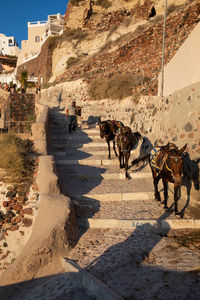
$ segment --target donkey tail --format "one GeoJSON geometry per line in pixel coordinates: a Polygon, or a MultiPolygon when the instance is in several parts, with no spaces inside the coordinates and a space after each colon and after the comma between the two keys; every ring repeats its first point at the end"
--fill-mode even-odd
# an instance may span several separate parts
{"type": "Polygon", "coordinates": [[[149,158],[150,154],[145,155],[144,157],[140,158],[140,157],[136,159],[135,159],[130,163],[133,165],[140,163],[138,162],[143,162],[147,160],[149,158]]]}

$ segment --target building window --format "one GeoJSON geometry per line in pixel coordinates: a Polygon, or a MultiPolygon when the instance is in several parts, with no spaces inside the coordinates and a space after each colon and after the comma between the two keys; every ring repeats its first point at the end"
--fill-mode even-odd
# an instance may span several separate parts
{"type": "Polygon", "coordinates": [[[11,44],[13,43],[12,39],[9,39],[8,43],[9,41],[9,44],[11,44]]]}
{"type": "Polygon", "coordinates": [[[35,42],[40,42],[40,37],[39,36],[35,36],[35,42]]]}

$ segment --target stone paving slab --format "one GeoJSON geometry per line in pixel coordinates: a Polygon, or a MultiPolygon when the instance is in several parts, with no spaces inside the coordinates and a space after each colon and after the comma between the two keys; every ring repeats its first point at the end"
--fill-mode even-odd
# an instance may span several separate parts
{"type": "MultiPolygon", "coordinates": [[[[73,201],[75,208],[76,214],[79,218],[84,217],[84,218],[101,219],[119,219],[124,220],[139,219],[143,219],[147,220],[152,219],[157,219],[159,220],[162,215],[162,218],[169,219],[180,220],[180,217],[184,217],[184,219],[195,219],[191,211],[190,212],[190,207],[184,211],[185,201],[179,201],[179,209],[180,215],[175,215],[173,210],[174,206],[173,200],[170,198],[169,205],[169,209],[164,211],[164,207],[163,203],[154,200],[150,201],[151,200],[119,201],[101,201],[87,198],[89,199],[75,200],[73,201]]],[[[198,223],[194,226],[198,226],[198,223]]]]}
{"type": "Polygon", "coordinates": [[[196,300],[200,298],[200,292],[199,288],[200,282],[199,272],[200,258],[200,235],[196,237],[194,242],[191,236],[184,236],[188,230],[179,231],[177,236],[170,233],[169,227],[164,235],[156,233],[150,223],[141,227],[135,227],[131,230],[123,229],[90,229],[82,235],[77,245],[68,256],[76,261],[80,266],[93,274],[102,280],[119,294],[126,299],[172,299],[173,294],[175,299],[189,299],[196,300]],[[192,250],[190,247],[190,242],[192,245],[192,250]]]}
{"type": "Polygon", "coordinates": [[[151,178],[142,178],[126,180],[120,180],[116,179],[104,180],[101,176],[94,178],[89,179],[85,178],[81,179],[77,178],[68,178],[67,174],[63,174],[62,178],[59,178],[59,181],[71,195],[76,194],[84,195],[87,194],[116,194],[121,193],[125,196],[123,200],[130,200],[127,198],[132,197],[131,192],[134,196],[137,193],[144,193],[144,198],[146,193],[154,191],[153,187],[153,183],[151,178]]]}

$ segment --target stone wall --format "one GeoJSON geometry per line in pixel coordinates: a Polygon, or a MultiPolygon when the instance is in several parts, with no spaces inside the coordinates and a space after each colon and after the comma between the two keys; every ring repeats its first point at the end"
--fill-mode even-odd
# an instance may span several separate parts
{"type": "Polygon", "coordinates": [[[28,75],[33,75],[33,76],[38,78],[39,85],[40,84],[41,84],[48,81],[51,76],[52,72],[52,62],[53,42],[53,38],[49,37],[46,42],[42,45],[40,54],[35,58],[26,62],[26,63],[19,65],[17,69],[17,76],[20,77],[21,72],[25,70],[28,72],[28,75]]]}
{"type": "MultiPolygon", "coordinates": [[[[36,181],[34,183],[34,190],[38,191],[39,200],[37,206],[37,212],[33,226],[32,232],[30,238],[22,250],[20,254],[1,276],[0,284],[1,286],[1,295],[3,295],[3,286],[17,282],[31,280],[43,276],[47,276],[51,274],[51,272],[47,266],[54,261],[55,263],[75,245],[78,239],[79,233],[73,206],[70,199],[61,194],[57,184],[58,179],[54,172],[54,161],[52,156],[44,155],[39,156],[39,163],[37,177],[36,181]]],[[[37,103],[36,106],[36,122],[33,135],[34,143],[38,138],[43,139],[47,143],[46,139],[48,126],[48,107],[37,103]]]]}
{"type": "Polygon", "coordinates": [[[47,153],[47,139],[48,127],[49,123],[48,121],[49,115],[49,111],[48,106],[45,106],[38,103],[37,102],[35,107],[36,115],[36,121],[32,126],[32,138],[33,138],[36,151],[41,155],[46,155],[47,153]]]}
{"type": "Polygon", "coordinates": [[[10,119],[13,121],[25,121],[29,120],[30,115],[34,115],[35,111],[35,95],[33,94],[29,94],[18,93],[14,94],[10,94],[10,119]]]}

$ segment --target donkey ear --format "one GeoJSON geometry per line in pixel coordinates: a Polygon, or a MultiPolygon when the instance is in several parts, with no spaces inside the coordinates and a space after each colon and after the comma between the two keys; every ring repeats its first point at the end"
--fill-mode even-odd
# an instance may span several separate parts
{"type": "Polygon", "coordinates": [[[179,150],[179,155],[181,155],[185,150],[187,146],[187,142],[184,147],[179,150]]]}

